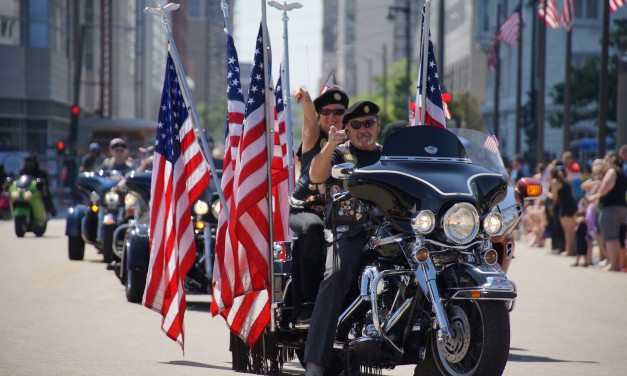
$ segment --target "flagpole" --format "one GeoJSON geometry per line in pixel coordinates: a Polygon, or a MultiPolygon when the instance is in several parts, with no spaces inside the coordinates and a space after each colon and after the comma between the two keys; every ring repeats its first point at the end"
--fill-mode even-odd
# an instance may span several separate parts
{"type": "Polygon", "coordinates": [[[228,8],[228,4],[226,0],[221,0],[221,8],[223,12],[223,15],[225,23],[226,33],[232,35],[232,29],[230,21],[229,11],[228,8]]]}
{"type": "Polygon", "coordinates": [[[521,0],[519,4],[518,41],[517,71],[516,105],[515,144],[515,153],[520,155],[521,149],[521,122],[522,112],[521,108],[522,96],[522,64],[523,42],[523,5],[521,0]]]}
{"type": "Polygon", "coordinates": [[[302,4],[297,2],[291,3],[284,1],[282,5],[275,1],[268,1],[269,5],[284,12],[282,17],[283,25],[284,53],[284,60],[281,73],[282,77],[283,87],[282,93],[283,93],[286,114],[286,126],[288,133],[288,143],[287,147],[289,171],[289,190],[291,193],[294,189],[294,170],[293,147],[293,136],[292,127],[290,83],[289,78],[289,58],[288,27],[288,19],[287,11],[289,10],[302,8],[302,4]]]}
{"type": "Polygon", "coordinates": [[[156,16],[161,16],[162,23],[167,34],[170,47],[170,52],[180,79],[183,90],[182,94],[189,106],[189,109],[192,114],[193,120],[200,136],[205,157],[210,167],[212,178],[215,182],[216,189],[219,195],[222,205],[222,210],[228,210],[224,196],[221,188],[220,181],[211,153],[210,153],[204,132],[200,125],[201,124],[192,98],[191,91],[188,86],[186,77],[175,43],[167,15],[181,6],[172,2],[162,7],[160,6],[155,8],[151,7],[145,7],[144,12],[152,14],[156,16]]]}
{"type": "Polygon", "coordinates": [[[270,314],[270,332],[276,331],[275,324],[274,310],[272,309],[274,294],[274,283],[273,236],[274,227],[272,219],[273,196],[272,195],[272,176],[271,165],[273,154],[274,117],[273,104],[275,99],[270,74],[271,70],[269,37],[267,27],[267,22],[265,0],[261,0],[262,14],[263,55],[263,60],[265,96],[265,102],[266,138],[267,160],[268,193],[267,191],[269,235],[268,236],[269,247],[268,260],[268,280],[270,283],[269,290],[269,298],[271,303],[270,314]]]}
{"type": "Polygon", "coordinates": [[[422,50],[421,73],[420,71],[419,86],[421,88],[420,109],[421,107],[420,116],[420,124],[424,126],[426,117],[426,89],[427,76],[426,78],[428,59],[429,34],[430,26],[430,10],[431,0],[425,0],[424,8],[425,10],[423,17],[423,27],[421,32],[422,50]]]}
{"type": "Polygon", "coordinates": [[[502,9],[500,1],[497,4],[497,12],[496,33],[497,37],[495,49],[496,60],[496,64],[494,86],[493,127],[495,136],[499,139],[500,135],[499,128],[500,102],[499,94],[500,88],[500,71],[501,67],[500,60],[500,42],[498,38],[501,22],[501,9],[502,9]]]}

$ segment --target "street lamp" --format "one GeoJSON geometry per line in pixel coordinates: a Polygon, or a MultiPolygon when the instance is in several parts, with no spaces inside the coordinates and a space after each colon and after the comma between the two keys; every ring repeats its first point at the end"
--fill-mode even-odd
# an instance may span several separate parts
{"type": "MultiPolygon", "coordinates": [[[[411,7],[410,0],[406,0],[406,6],[402,7],[394,6],[389,7],[388,20],[394,20],[396,12],[401,12],[405,13],[405,20],[406,46],[405,44],[406,62],[405,85],[407,92],[407,99],[411,98],[412,93],[410,80],[411,68],[411,58],[412,54],[411,45],[411,7]]],[[[408,111],[407,118],[409,118],[409,105],[406,111],[408,111]]]]}
{"type": "Polygon", "coordinates": [[[289,75],[288,30],[287,23],[289,19],[287,15],[287,11],[301,8],[302,4],[295,2],[289,4],[284,0],[282,5],[276,1],[268,1],[267,4],[282,11],[283,13],[282,19],[284,27],[283,40],[284,38],[284,61],[282,70],[283,80],[283,95],[286,114],[286,127],[288,131],[288,142],[289,186],[290,193],[293,190],[294,180],[293,172],[294,168],[293,154],[292,150],[293,138],[291,112],[291,99],[289,75]]]}

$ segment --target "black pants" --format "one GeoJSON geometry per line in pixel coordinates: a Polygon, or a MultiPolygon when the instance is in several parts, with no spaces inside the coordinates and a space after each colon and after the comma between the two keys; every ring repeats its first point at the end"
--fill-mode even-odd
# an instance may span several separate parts
{"type": "MultiPolygon", "coordinates": [[[[312,305],[315,301],[324,270],[325,254],[324,250],[323,233],[324,229],[323,222],[320,216],[312,211],[301,209],[291,209],[289,219],[289,226],[298,238],[295,243],[293,248],[292,285],[292,296],[294,300],[295,316],[301,317],[301,311],[305,305],[312,305]]],[[[311,311],[302,313],[303,318],[310,315],[311,311]]]]}
{"type": "Polygon", "coordinates": [[[338,258],[336,268],[334,268],[334,257],[332,244],[328,246],[327,251],[325,275],[320,287],[313,313],[306,343],[304,358],[306,362],[313,362],[326,367],[331,363],[334,339],[336,332],[338,319],[347,293],[357,277],[361,262],[363,249],[368,241],[367,233],[363,231],[353,237],[341,238],[337,241],[338,258]]]}

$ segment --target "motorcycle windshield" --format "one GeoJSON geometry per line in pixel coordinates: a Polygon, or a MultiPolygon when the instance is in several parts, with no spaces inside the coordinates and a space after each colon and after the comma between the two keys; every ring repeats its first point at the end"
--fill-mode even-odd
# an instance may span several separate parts
{"type": "Polygon", "coordinates": [[[390,134],[383,147],[381,161],[404,160],[420,160],[424,161],[447,160],[455,162],[472,163],[507,177],[507,172],[498,149],[498,143],[495,137],[475,130],[458,128],[444,130],[436,127],[424,126],[402,128],[390,134]]]}
{"type": "Polygon", "coordinates": [[[28,188],[36,179],[35,177],[28,175],[20,175],[15,181],[15,185],[17,188],[24,189],[28,188]]]}

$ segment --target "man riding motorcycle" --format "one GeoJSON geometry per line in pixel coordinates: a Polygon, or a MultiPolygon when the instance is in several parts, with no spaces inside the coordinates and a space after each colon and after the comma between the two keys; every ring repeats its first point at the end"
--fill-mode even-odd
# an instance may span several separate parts
{"type": "Polygon", "coordinates": [[[313,183],[321,183],[326,181],[327,189],[326,212],[332,214],[327,216],[325,226],[325,238],[332,245],[328,245],[325,275],[317,297],[305,350],[306,376],[323,376],[324,368],[330,365],[337,320],[340,314],[342,303],[351,283],[357,275],[361,261],[361,252],[354,252],[363,248],[369,240],[364,224],[368,215],[358,207],[356,200],[347,198],[339,202],[339,208],[332,204],[333,195],[343,190],[343,182],[329,178],[331,174],[331,166],[345,162],[352,162],[361,167],[377,163],[381,154],[381,148],[376,142],[380,127],[379,108],[374,102],[362,101],[352,105],[342,119],[346,131],[331,127],[329,134],[329,140],[320,153],[312,160],[310,174],[313,183]],[[328,234],[335,230],[334,239],[328,234]]]}
{"type": "Polygon", "coordinates": [[[24,159],[24,167],[19,171],[18,176],[25,175],[32,176],[40,180],[40,184],[38,184],[38,188],[41,190],[46,210],[52,217],[56,216],[57,212],[53,202],[52,197],[49,191],[49,180],[47,172],[41,168],[35,154],[31,154],[24,159]]]}

